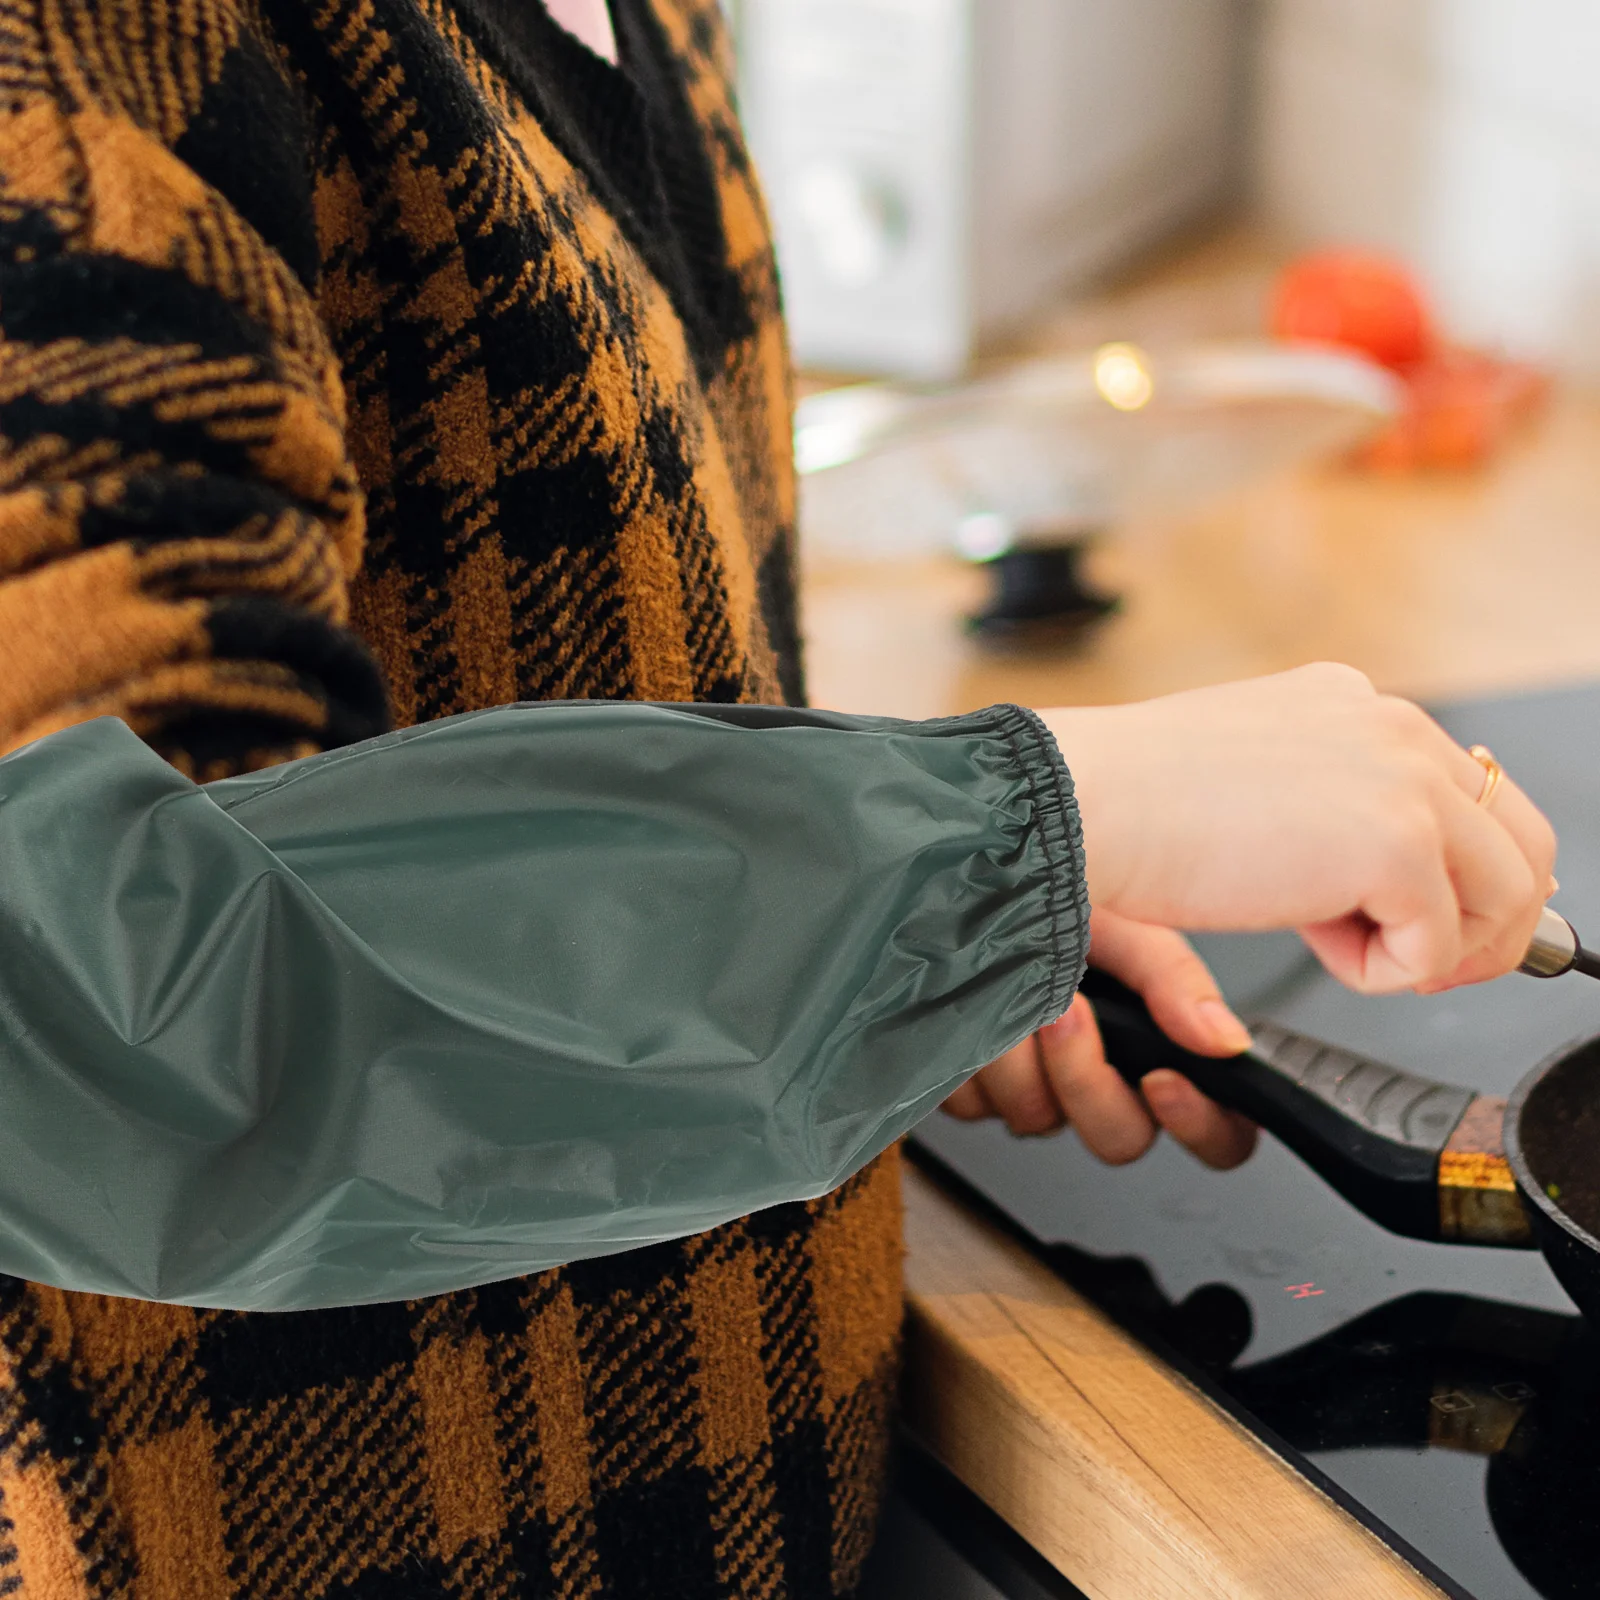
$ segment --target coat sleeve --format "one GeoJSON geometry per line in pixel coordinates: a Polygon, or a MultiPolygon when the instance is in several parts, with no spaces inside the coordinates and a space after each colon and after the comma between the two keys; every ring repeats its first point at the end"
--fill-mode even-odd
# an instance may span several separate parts
{"type": "Polygon", "coordinates": [[[367,737],[389,725],[383,684],[374,663],[344,624],[362,545],[363,501],[347,447],[341,376],[314,300],[319,261],[308,136],[300,96],[239,0],[205,0],[167,30],[164,10],[132,4],[14,0],[0,29],[0,683],[0,751],[99,715],[118,715],[184,771],[210,778],[367,737]]]}
{"type": "Polygon", "coordinates": [[[867,1162],[985,1062],[1064,1010],[1082,973],[1089,924],[1072,782],[1044,725],[1013,706],[920,725],[788,709],[551,703],[451,718],[253,774],[197,787],[111,717],[59,731],[0,761],[0,1226],[0,1271],[66,1287],[221,1307],[289,1309],[419,1297],[695,1232],[776,1203],[825,1193],[867,1162]]]}

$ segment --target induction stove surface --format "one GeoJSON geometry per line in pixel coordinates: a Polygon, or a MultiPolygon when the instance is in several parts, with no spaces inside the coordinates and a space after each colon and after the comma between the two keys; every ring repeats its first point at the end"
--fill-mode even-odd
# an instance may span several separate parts
{"type": "MultiPolygon", "coordinates": [[[[1129,1169],[1101,1167],[1072,1137],[1017,1141],[998,1126],[932,1118],[918,1130],[917,1144],[1019,1226],[1068,1281],[1197,1378],[1239,1418],[1326,1487],[1452,1594],[1472,1600],[1600,1600],[1600,1335],[1586,1327],[1538,1254],[1399,1239],[1364,1218],[1269,1137],[1240,1171],[1212,1174],[1167,1141],[1129,1169]]],[[[1437,997],[1359,998],[1331,982],[1292,936],[1197,939],[1238,1009],[1392,1064],[1501,1096],[1545,1056],[1600,1029],[1600,984],[1575,975],[1547,982],[1519,976],[1437,997]]],[[[1461,741],[1486,743],[1553,821],[1562,839],[1558,909],[1600,943],[1600,686],[1439,708],[1440,719],[1461,741]]]]}

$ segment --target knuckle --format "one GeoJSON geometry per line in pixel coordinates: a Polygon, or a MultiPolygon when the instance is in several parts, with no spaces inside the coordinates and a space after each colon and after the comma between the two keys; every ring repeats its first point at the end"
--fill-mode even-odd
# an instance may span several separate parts
{"type": "Polygon", "coordinates": [[[1400,771],[1394,779],[1384,800],[1379,827],[1385,850],[1398,856],[1411,856],[1438,843],[1438,818],[1424,796],[1418,792],[1420,786],[1414,772],[1400,771]]]}
{"type": "Polygon", "coordinates": [[[1317,661],[1299,669],[1309,680],[1328,690],[1369,696],[1377,693],[1367,675],[1358,669],[1345,663],[1329,661],[1317,661]]]}
{"type": "Polygon", "coordinates": [[[1548,877],[1554,866],[1558,852],[1558,839],[1553,827],[1540,812],[1535,827],[1535,863],[1538,880],[1535,888],[1543,898],[1543,880],[1548,877]]]}
{"type": "Polygon", "coordinates": [[[1513,971],[1526,953],[1526,939],[1519,940],[1502,938],[1493,942],[1489,947],[1476,953],[1463,962],[1451,976],[1454,984],[1461,985],[1481,983],[1513,971]]]}
{"type": "Polygon", "coordinates": [[[1051,1064],[1051,1078],[1058,1088],[1069,1093],[1077,1093],[1092,1089],[1109,1073],[1113,1071],[1102,1049],[1081,1041],[1074,1041],[1078,1046],[1061,1053],[1051,1064]]]}
{"type": "Polygon", "coordinates": [[[1041,1083],[1028,1084],[1013,1095],[1007,1108],[1007,1123],[1014,1133],[1026,1135],[1048,1131],[1057,1125],[1059,1113],[1047,1089],[1041,1083]]]}
{"type": "Polygon", "coordinates": [[[1430,864],[1439,851],[1440,838],[1437,820],[1431,808],[1418,802],[1414,788],[1401,787],[1382,810],[1374,835],[1379,865],[1386,873],[1398,876],[1408,876],[1430,864]]]}
{"type": "Polygon", "coordinates": [[[1391,733],[1408,742],[1426,737],[1432,731],[1433,721],[1425,711],[1413,701],[1390,695],[1377,697],[1376,711],[1391,733]]]}
{"type": "Polygon", "coordinates": [[[1396,824],[1413,840],[1437,838],[1439,831],[1439,805],[1442,794],[1449,786],[1449,778],[1436,764],[1414,748],[1404,747],[1394,750],[1383,764],[1383,804],[1393,814],[1396,824]]]}

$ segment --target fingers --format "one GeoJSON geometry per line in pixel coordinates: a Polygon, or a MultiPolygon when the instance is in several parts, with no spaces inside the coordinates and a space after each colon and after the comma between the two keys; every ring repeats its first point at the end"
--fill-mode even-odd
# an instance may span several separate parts
{"type": "MultiPolygon", "coordinates": [[[[964,1121],[999,1116],[1016,1135],[1050,1134],[1070,1121],[1091,1153],[1115,1166],[1143,1156],[1163,1128],[1209,1165],[1222,1168],[1238,1165],[1254,1150],[1255,1130],[1247,1120],[1217,1106],[1176,1073],[1155,1073],[1135,1092],[1108,1061],[1090,1003],[1080,995],[1062,1018],[992,1063],[947,1100],[945,1110],[964,1121]]],[[[1205,1055],[1228,1057],[1250,1047],[1249,1033],[1226,1005],[1208,969],[1183,936],[1096,909],[1092,929],[1093,961],[1141,994],[1156,1021],[1176,1042],[1205,1055]]]]}
{"type": "Polygon", "coordinates": [[[958,1120],[967,1121],[983,1120],[995,1115],[994,1109],[982,1091],[977,1077],[970,1079],[950,1095],[943,1104],[942,1111],[958,1120]]]}
{"type": "Polygon", "coordinates": [[[1387,787],[1369,793],[1358,831],[1370,846],[1367,890],[1357,910],[1301,929],[1306,941],[1335,976],[1360,992],[1428,991],[1499,975],[1520,964],[1546,896],[1556,844],[1548,823],[1516,785],[1506,778],[1496,786],[1490,807],[1478,803],[1486,782],[1485,768],[1418,707],[1390,698],[1381,703],[1385,727],[1398,742],[1387,787]]]}
{"type": "MultiPolygon", "coordinates": [[[[1551,825],[1510,775],[1504,774],[1488,805],[1479,808],[1504,828],[1528,862],[1539,886],[1547,883],[1556,854],[1556,839],[1551,825]]],[[[1488,775],[1486,768],[1425,713],[1418,712],[1425,734],[1454,783],[1467,800],[1477,805],[1486,790],[1488,775]]]]}
{"type": "Polygon", "coordinates": [[[1062,1017],[987,1066],[945,1102],[946,1112],[965,1121],[999,1116],[1015,1136],[1034,1136],[1055,1132],[1072,1120],[1090,1151],[1116,1165],[1143,1155],[1155,1138],[1156,1127],[1147,1108],[1107,1062],[1089,1002],[1080,995],[1062,1017]]]}
{"type": "Polygon", "coordinates": [[[1475,960],[1469,961],[1451,977],[1451,984],[1479,981],[1514,969],[1526,956],[1542,908],[1558,887],[1554,877],[1558,841],[1551,825],[1516,782],[1504,777],[1487,806],[1473,805],[1474,813],[1501,825],[1527,865],[1530,881],[1499,938],[1490,937],[1475,960]]]}
{"type": "MultiPolygon", "coordinates": [[[[1097,910],[1093,913],[1091,955],[1095,965],[1123,981],[1141,995],[1159,1027],[1175,1042],[1199,1054],[1221,1057],[1237,1055],[1251,1047],[1250,1033],[1225,1002],[1209,969],[1182,934],[1097,910]]],[[[1141,1083],[1142,1098],[1160,1126],[1209,1166],[1226,1169],[1241,1164],[1254,1150],[1257,1132],[1250,1120],[1222,1109],[1176,1072],[1156,1072],[1141,1083]]]]}
{"type": "Polygon", "coordinates": [[[1064,1124],[1064,1117],[1039,1062],[1036,1036],[1032,1036],[987,1066],[967,1087],[977,1087],[987,1108],[981,1115],[998,1115],[1014,1135],[1035,1136],[1058,1131],[1064,1124]]]}
{"type": "Polygon", "coordinates": [[[1041,1061],[1064,1113],[1091,1152],[1110,1165],[1126,1164],[1147,1153],[1160,1127],[1165,1129],[1208,1165],[1223,1168],[1239,1165],[1253,1150],[1256,1136],[1253,1124],[1215,1105],[1176,1072],[1152,1073],[1142,1084],[1143,1096],[1131,1089],[1107,1060],[1091,1007],[1081,998],[1074,1003],[1082,1018],[1069,1017],[1038,1034],[1041,1061]]]}
{"type": "Polygon", "coordinates": [[[1144,1097],[1130,1088],[1107,1060],[1089,1001],[1079,996],[1064,1017],[997,1059],[947,1099],[944,1111],[963,1121],[999,1116],[1015,1136],[1035,1136],[1055,1132],[1070,1121],[1091,1153],[1111,1165],[1127,1164],[1146,1153],[1163,1127],[1209,1166],[1224,1168],[1238,1165],[1253,1152],[1256,1134],[1250,1122],[1217,1106],[1176,1073],[1153,1073],[1143,1085],[1144,1097]]]}
{"type": "Polygon", "coordinates": [[[1217,1106],[1178,1073],[1159,1070],[1146,1076],[1141,1086],[1144,1097],[1162,1128],[1211,1168],[1226,1170],[1242,1164],[1254,1152],[1259,1130],[1246,1118],[1217,1106]]]}
{"type": "Polygon", "coordinates": [[[1413,738],[1439,766],[1449,785],[1436,799],[1445,866],[1460,905],[1461,945],[1458,961],[1421,987],[1428,991],[1497,976],[1516,967],[1524,957],[1541,909],[1551,892],[1557,840],[1548,821],[1510,776],[1503,774],[1490,793],[1487,768],[1418,708],[1394,701],[1413,738]]]}
{"type": "Polygon", "coordinates": [[[1199,1054],[1220,1057],[1236,1055],[1251,1047],[1249,1032],[1226,1004],[1208,968],[1182,934],[1095,909],[1092,920],[1091,957],[1094,965],[1119,979],[1141,995],[1158,1025],[1172,1040],[1199,1054]]]}
{"type": "Polygon", "coordinates": [[[1443,810],[1446,852],[1462,909],[1464,953],[1461,962],[1437,984],[1423,986],[1429,990],[1492,978],[1514,969],[1525,957],[1546,898],[1550,861],[1541,853],[1532,860],[1497,818],[1465,797],[1453,795],[1443,810]]]}
{"type": "Polygon", "coordinates": [[[1147,1106],[1106,1060],[1102,1040],[1089,1003],[1079,995],[1061,1020],[1040,1030],[1036,1035],[1043,1072],[1059,1107],[1091,1152],[1111,1165],[1126,1164],[1143,1155],[1155,1140],[1157,1130],[1147,1106]]]}
{"type": "MultiPolygon", "coordinates": [[[[1464,801],[1436,756],[1413,750],[1396,754],[1393,793],[1375,795],[1380,811],[1370,819],[1374,870],[1370,887],[1356,911],[1307,938],[1340,979],[1362,993],[1393,993],[1450,973],[1468,953],[1458,889],[1451,872],[1441,808],[1459,807],[1464,801]],[[1333,965],[1336,951],[1345,958],[1333,965]]],[[[1414,737],[1420,728],[1423,743],[1431,742],[1431,719],[1407,707],[1402,725],[1414,737]]]]}

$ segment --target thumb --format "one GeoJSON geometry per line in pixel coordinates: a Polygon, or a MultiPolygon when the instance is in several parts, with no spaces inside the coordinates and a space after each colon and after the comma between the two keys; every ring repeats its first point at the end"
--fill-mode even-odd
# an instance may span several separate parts
{"type": "Polygon", "coordinates": [[[1172,929],[1140,922],[1096,908],[1092,913],[1090,958],[1093,964],[1125,983],[1143,998],[1158,1026],[1176,1043],[1199,1054],[1216,1057],[1234,1056],[1250,1048],[1251,1038],[1245,1026],[1227,1005],[1212,974],[1184,936],[1172,929]]]}

